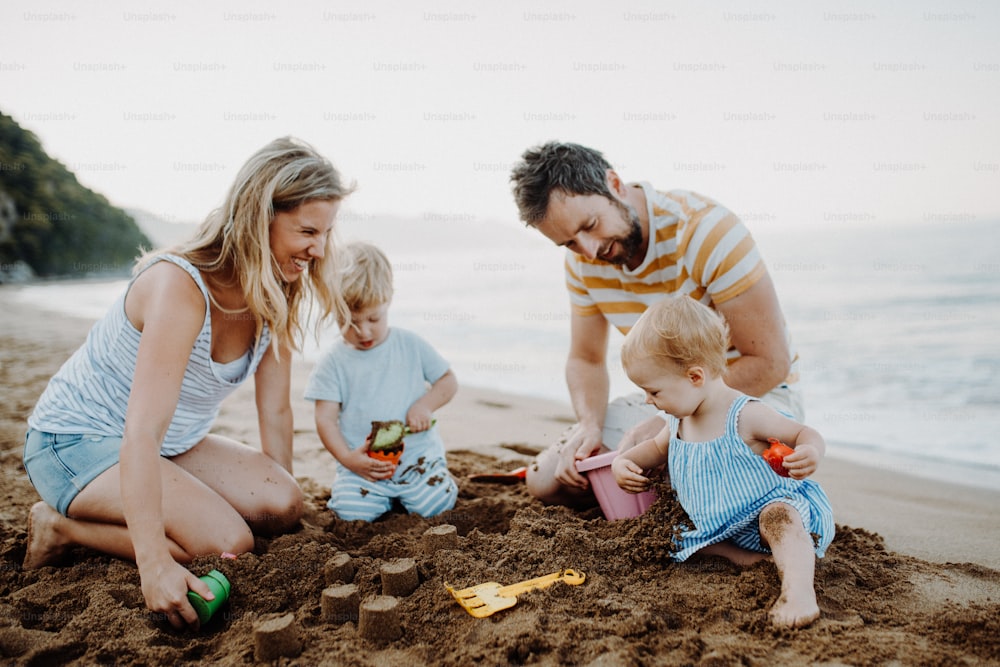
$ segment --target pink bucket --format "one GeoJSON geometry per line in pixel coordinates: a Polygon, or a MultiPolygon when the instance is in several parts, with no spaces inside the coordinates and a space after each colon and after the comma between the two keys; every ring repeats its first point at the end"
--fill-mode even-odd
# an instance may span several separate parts
{"type": "Polygon", "coordinates": [[[610,451],[575,462],[577,470],[586,475],[606,519],[613,520],[636,517],[644,513],[655,501],[657,497],[655,491],[650,490],[637,494],[631,494],[621,489],[616,482],[611,467],[612,460],[618,455],[618,451],[610,451]]]}

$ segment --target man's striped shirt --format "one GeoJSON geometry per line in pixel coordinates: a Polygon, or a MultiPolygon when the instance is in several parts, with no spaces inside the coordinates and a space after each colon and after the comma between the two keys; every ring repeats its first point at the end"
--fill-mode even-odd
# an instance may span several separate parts
{"type": "MultiPolygon", "coordinates": [[[[708,198],[689,191],[679,190],[659,193],[647,183],[640,183],[646,197],[650,239],[645,260],[634,270],[597,259],[589,259],[568,250],[565,264],[567,284],[573,311],[582,316],[600,315],[625,335],[649,306],[668,295],[687,295],[713,308],[745,292],[766,274],[765,266],[751,234],[735,214],[708,198]]],[[[785,331],[793,366],[787,382],[797,381],[797,358],[786,326],[785,331]]],[[[731,349],[728,356],[730,362],[739,357],[738,351],[731,349]]]]}

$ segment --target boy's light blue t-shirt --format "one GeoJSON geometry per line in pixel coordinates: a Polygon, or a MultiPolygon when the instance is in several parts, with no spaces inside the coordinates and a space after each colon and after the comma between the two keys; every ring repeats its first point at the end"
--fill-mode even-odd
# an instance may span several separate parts
{"type": "MultiPolygon", "coordinates": [[[[433,384],[449,370],[449,364],[433,347],[416,334],[405,329],[391,328],[386,340],[370,350],[357,350],[340,339],[324,353],[311,374],[304,394],[306,399],[333,401],[341,404],[340,429],[352,450],[361,447],[371,430],[371,422],[397,419],[405,423],[407,411],[416,400],[427,392],[427,383],[433,384]]],[[[426,431],[406,436],[406,453],[414,452],[433,446],[442,456],[445,450],[435,427],[426,431]]]]}

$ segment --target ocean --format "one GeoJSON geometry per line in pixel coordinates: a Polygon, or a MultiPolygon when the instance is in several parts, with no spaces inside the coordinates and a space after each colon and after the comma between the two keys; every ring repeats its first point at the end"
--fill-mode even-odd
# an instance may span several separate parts
{"type": "MultiPolygon", "coordinates": [[[[1000,489],[1000,379],[1000,257],[1000,223],[962,219],[892,224],[862,220],[832,221],[803,231],[749,224],[772,275],[801,360],[802,383],[806,396],[806,422],[825,435],[829,454],[888,470],[1000,489]]],[[[568,302],[562,276],[562,253],[539,234],[510,221],[490,223],[466,216],[428,215],[411,220],[348,215],[338,223],[340,239],[364,238],[378,243],[391,256],[397,288],[390,314],[391,324],[418,331],[450,361],[461,383],[569,403],[562,372],[569,341],[568,302]]],[[[126,285],[123,280],[34,284],[17,289],[18,298],[49,310],[93,318],[100,316],[126,285]]],[[[622,336],[612,330],[609,363],[613,396],[635,391],[617,362],[622,336]]],[[[329,330],[302,351],[312,361],[338,334],[329,330]]]]}

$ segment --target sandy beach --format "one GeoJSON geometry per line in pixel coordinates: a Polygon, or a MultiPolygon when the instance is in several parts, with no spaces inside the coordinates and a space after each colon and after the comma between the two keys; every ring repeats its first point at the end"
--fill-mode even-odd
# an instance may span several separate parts
{"type": "MultiPolygon", "coordinates": [[[[20,464],[25,420],[49,378],[85,337],[90,322],[40,311],[10,298],[17,287],[0,287],[0,467],[0,656],[14,664],[252,664],[255,660],[255,627],[277,615],[289,615],[298,639],[278,664],[397,665],[537,664],[542,665],[1000,665],[1000,491],[949,484],[828,457],[816,477],[826,490],[836,511],[837,537],[817,567],[816,585],[822,617],[808,628],[792,631],[770,627],[766,613],[780,591],[774,565],[766,561],[744,570],[710,557],[675,565],[666,559],[675,504],[666,496],[641,518],[608,523],[597,509],[581,511],[541,506],[522,487],[469,481],[471,473],[503,471],[529,464],[534,453],[556,440],[573,421],[569,405],[465,386],[437,416],[461,494],[456,509],[429,520],[394,512],[371,524],[338,521],[325,507],[334,468],[314,429],[311,404],[301,397],[310,366],[299,360],[294,366],[295,473],[309,501],[299,531],[279,537],[258,539],[254,552],[232,560],[205,555],[190,566],[198,575],[216,567],[234,583],[228,606],[199,632],[176,632],[145,609],[134,565],[78,548],[64,565],[22,572],[28,510],[38,499],[20,464]],[[356,584],[361,599],[382,593],[381,567],[408,557],[416,562],[419,585],[397,603],[402,636],[393,640],[361,637],[356,621],[325,617],[322,591],[336,582],[356,584]],[[512,583],[565,568],[584,572],[587,581],[519,595],[516,606],[479,620],[466,613],[445,590],[446,581],[460,588],[489,581],[512,583]],[[430,551],[425,531],[440,524],[456,526],[458,538],[451,548],[430,551]],[[337,554],[349,554],[353,573],[329,582],[326,564],[337,554]]],[[[258,446],[251,382],[226,402],[215,431],[258,446]]]]}

